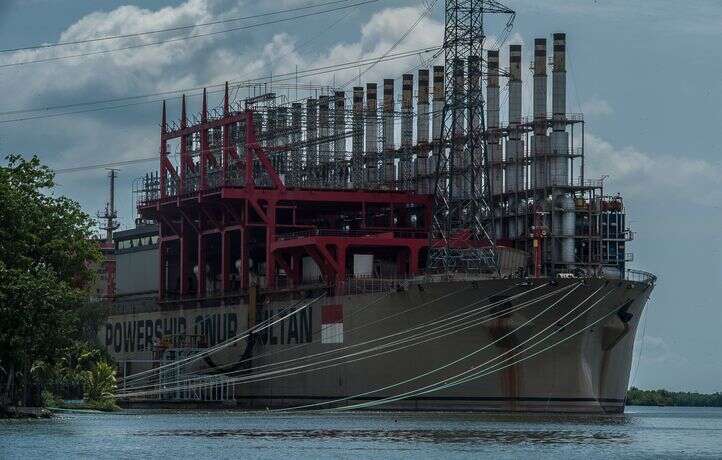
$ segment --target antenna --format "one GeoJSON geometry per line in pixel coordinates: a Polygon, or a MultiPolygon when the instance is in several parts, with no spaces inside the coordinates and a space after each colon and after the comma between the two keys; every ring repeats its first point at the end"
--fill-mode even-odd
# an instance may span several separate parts
{"type": "Polygon", "coordinates": [[[114,230],[118,229],[120,224],[117,220],[117,212],[115,208],[115,181],[118,169],[108,168],[109,186],[109,200],[106,204],[104,213],[98,212],[97,217],[106,221],[105,225],[99,228],[106,231],[106,240],[108,243],[112,243],[114,230]]]}

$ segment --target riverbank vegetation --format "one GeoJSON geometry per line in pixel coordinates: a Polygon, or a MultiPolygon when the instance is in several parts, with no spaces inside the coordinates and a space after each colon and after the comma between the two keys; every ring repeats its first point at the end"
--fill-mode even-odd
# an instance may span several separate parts
{"type": "Polygon", "coordinates": [[[0,406],[41,406],[43,390],[51,394],[76,391],[91,394],[97,403],[107,405],[115,384],[115,376],[107,356],[94,345],[95,340],[85,326],[103,311],[97,304],[89,304],[89,290],[94,279],[93,265],[102,260],[98,243],[94,238],[94,223],[77,202],[54,194],[54,174],[35,157],[29,160],[15,155],[7,157],[7,164],[0,167],[0,325],[0,406]]]}
{"type": "Polygon", "coordinates": [[[652,390],[642,390],[632,386],[627,393],[627,405],[654,406],[676,406],[699,407],[722,407],[722,393],[705,394],[693,392],[674,392],[662,389],[652,390]]]}

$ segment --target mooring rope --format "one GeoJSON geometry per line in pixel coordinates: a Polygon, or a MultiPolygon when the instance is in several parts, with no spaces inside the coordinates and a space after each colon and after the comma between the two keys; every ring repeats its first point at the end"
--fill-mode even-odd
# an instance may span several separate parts
{"type": "MultiPolygon", "coordinates": [[[[135,381],[144,376],[152,374],[168,368],[172,367],[177,369],[212,354],[237,342],[246,338],[253,333],[256,333],[268,327],[270,327],[287,318],[307,308],[326,296],[325,293],[316,298],[288,314],[272,321],[270,317],[265,325],[256,325],[239,334],[234,337],[201,352],[173,362],[150,369],[119,379],[120,383],[126,383],[135,381]]],[[[279,314],[289,309],[288,308],[281,310],[279,314]]],[[[297,302],[294,306],[299,304],[301,302],[297,302]]]]}
{"type": "MultiPolygon", "coordinates": [[[[287,347],[277,350],[270,351],[240,360],[234,363],[225,364],[217,367],[221,369],[236,365],[241,364],[262,358],[273,356],[280,354],[284,354],[297,349],[307,347],[314,342],[308,342],[306,343],[298,344],[291,347],[287,347]]],[[[394,291],[388,291],[383,294],[372,301],[363,306],[358,311],[353,311],[349,314],[349,318],[362,312],[374,305],[377,304],[386,298],[395,293],[394,291]]],[[[229,375],[235,372],[242,372],[246,370],[241,370],[239,371],[229,371],[229,373],[218,373],[213,375],[229,375]]],[[[321,329],[311,333],[312,338],[321,334],[321,329]]],[[[341,334],[340,332],[331,336],[332,337],[336,337],[341,334]]]]}
{"type": "MultiPolygon", "coordinates": [[[[264,373],[228,379],[224,383],[247,383],[268,380],[285,376],[277,375],[291,372],[295,374],[312,372],[393,352],[443,337],[471,327],[506,314],[511,310],[518,310],[557,293],[553,292],[527,302],[493,314],[467,326],[461,329],[455,329],[451,332],[412,343],[403,347],[350,360],[348,358],[372,352],[410,341],[431,335],[427,333],[401,339],[391,343],[381,345],[357,352],[321,361],[285,369],[270,371],[264,373]],[[346,361],[325,366],[311,369],[300,372],[295,372],[301,369],[329,362],[341,360],[346,358],[346,361]]],[[[123,394],[124,397],[129,397],[168,392],[178,389],[190,389],[213,384],[211,382],[199,385],[195,385],[136,392],[123,394]]],[[[403,331],[367,342],[377,341],[419,329],[424,326],[419,326],[403,331]]],[[[482,308],[482,310],[490,309],[502,303],[508,302],[511,298],[506,298],[493,304],[482,308]]],[[[451,325],[436,325],[437,320],[431,322],[435,329],[451,329],[451,325]]],[[[453,321],[452,324],[467,320],[466,316],[453,321]]],[[[481,309],[476,309],[463,315],[468,316],[481,309]]],[[[466,306],[479,304],[483,299],[466,306]]],[[[527,294],[530,290],[516,296],[527,294]]],[[[445,320],[447,322],[453,319],[453,317],[445,320]]]]}
{"type": "MultiPolygon", "coordinates": [[[[466,290],[467,289],[443,295],[410,309],[386,317],[382,319],[361,325],[345,332],[347,333],[364,328],[382,321],[388,320],[401,314],[405,314],[417,309],[434,303],[438,301],[466,290]]],[[[251,360],[283,353],[289,351],[289,349],[283,349],[259,355],[239,361],[239,363],[251,360]]],[[[360,309],[364,310],[386,298],[394,292],[389,292],[366,305],[360,309]]],[[[287,361],[293,361],[301,359],[306,359],[314,356],[337,352],[340,349],[335,349],[328,351],[293,359],[287,361]]],[[[231,371],[227,373],[219,373],[213,374],[214,376],[231,375],[235,373],[239,373],[244,371],[231,371]]],[[[156,384],[150,384],[137,387],[123,388],[126,389],[135,389],[143,387],[150,387],[158,385],[156,384]]],[[[308,346],[309,343],[293,346],[291,349],[296,349],[308,346]]],[[[199,380],[205,380],[212,376],[207,375],[198,377],[199,380]]],[[[280,363],[274,363],[262,366],[278,365],[280,363]]],[[[188,379],[181,379],[177,382],[186,382],[188,379]]],[[[313,334],[320,334],[320,330],[313,334]]]]}
{"type": "MultiPolygon", "coordinates": [[[[478,372],[472,374],[458,381],[454,381],[441,387],[431,390],[436,391],[459,385],[479,378],[485,374],[488,370],[498,370],[502,368],[494,369],[500,365],[514,359],[516,357],[521,355],[559,333],[563,329],[558,329],[540,339],[524,349],[512,355],[496,364],[494,364],[485,369],[483,367],[490,362],[498,359],[502,356],[513,350],[517,347],[511,349],[489,361],[477,366],[478,372]]],[[[611,292],[604,295],[585,310],[570,320],[564,327],[571,324],[581,317],[609,296],[611,292]]],[[[531,337],[518,345],[520,346],[536,337],[531,337]]],[[[617,310],[616,306],[612,312],[617,310]]],[[[504,368],[509,367],[504,365],[504,368]]],[[[520,361],[516,360],[515,363],[520,361]]]]}
{"type": "Polygon", "coordinates": [[[536,352],[506,365],[478,375],[474,377],[476,379],[490,374],[525,361],[545,352],[554,347],[569,340],[579,334],[594,326],[616,312],[617,308],[615,307],[604,315],[591,323],[584,326],[568,336],[536,352]]]}
{"type": "MultiPolygon", "coordinates": [[[[349,410],[374,406],[397,401],[437,391],[459,385],[466,382],[483,376],[485,371],[479,369],[491,362],[495,361],[528,342],[548,330],[587,302],[601,290],[606,286],[601,286],[585,299],[564,315],[523,342],[512,348],[490,359],[463,372],[423,387],[393,396],[367,402],[361,403],[330,409],[331,410],[349,410]],[[479,371],[471,376],[463,377],[466,374],[472,373],[475,371],[479,371]]],[[[557,334],[560,330],[556,330],[546,336],[537,342],[504,361],[502,363],[514,358],[514,357],[524,353],[538,344],[557,334]]],[[[611,291],[599,299],[569,322],[570,324],[596,306],[611,293],[611,291]]],[[[499,339],[500,340],[514,333],[525,325],[522,325],[512,331],[499,339]]],[[[421,375],[424,376],[429,375],[437,370],[421,375]]],[[[498,365],[491,365],[491,369],[498,365]]],[[[351,399],[362,395],[355,395],[351,399]]],[[[446,365],[441,368],[450,367],[446,365]]],[[[382,391],[383,390],[377,390],[373,392],[382,391]]],[[[372,394],[370,392],[363,395],[372,394]]],[[[493,370],[501,370],[501,368],[493,370]]]]}
{"type": "MultiPolygon", "coordinates": [[[[421,337],[431,334],[419,334],[387,344],[374,347],[354,353],[304,365],[240,377],[224,380],[223,383],[249,383],[286,377],[291,372],[295,375],[317,371],[366,359],[390,353],[456,333],[474,326],[481,322],[477,322],[460,329],[455,329],[441,335],[412,343],[403,347],[353,359],[350,357],[366,354],[421,337]],[[335,361],[346,359],[340,362],[320,367],[319,364],[335,361]],[[300,370],[311,366],[312,369],[300,370]]],[[[159,394],[178,390],[202,388],[216,384],[221,380],[207,377],[194,380],[204,380],[204,384],[188,385],[187,379],[180,380],[174,383],[185,383],[185,385],[174,387],[167,387],[164,383],[146,386],[157,390],[136,391],[123,393],[118,397],[135,397],[144,395],[159,394]]],[[[509,309],[492,314],[481,321],[494,319],[508,313],[509,309]]],[[[522,308],[529,304],[535,303],[543,299],[539,298],[513,308],[514,310],[522,308]]],[[[132,390],[140,390],[139,387],[132,390]]],[[[447,330],[452,328],[446,326],[447,330]]]]}
{"type": "MultiPolygon", "coordinates": [[[[354,395],[329,401],[325,401],[297,406],[290,408],[278,409],[278,411],[284,411],[304,409],[342,402],[370,395],[377,392],[395,388],[431,375],[454,365],[489,348],[524,327],[531,323],[553,308],[570,295],[582,284],[580,282],[569,286],[571,289],[559,299],[530,318],[512,331],[489,343],[459,358],[434,369],[396,383],[354,395]]],[[[339,410],[343,408],[337,408],[333,410],[339,410]]],[[[352,406],[347,407],[352,408],[352,406]]]]}
{"type": "MultiPolygon", "coordinates": [[[[500,365],[528,351],[556,334],[562,330],[555,331],[548,335],[521,351],[499,363],[495,364],[484,370],[477,372],[470,376],[455,380],[450,383],[421,392],[417,392],[414,396],[430,393],[462,384],[491,374],[520,363],[537,356],[567,341],[604,320],[617,311],[619,307],[614,307],[613,309],[591,323],[584,326],[568,336],[538,351],[500,367],[500,365]]],[[[583,315],[600,302],[607,297],[608,293],[583,312],[578,315],[566,325],[570,324],[583,315]]],[[[346,406],[341,408],[331,409],[332,410],[347,410],[359,407],[346,406]]],[[[386,401],[390,403],[395,401],[386,401]]]]}

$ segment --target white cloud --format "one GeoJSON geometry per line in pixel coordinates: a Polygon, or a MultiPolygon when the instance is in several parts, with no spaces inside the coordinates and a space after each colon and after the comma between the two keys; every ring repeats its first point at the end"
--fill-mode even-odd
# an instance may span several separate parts
{"type": "MultiPolygon", "coordinates": [[[[421,14],[422,7],[383,8],[358,27],[357,39],[339,42],[328,48],[295,49],[299,44],[298,37],[282,29],[264,39],[262,46],[221,35],[95,56],[90,58],[59,61],[52,65],[40,65],[4,74],[6,86],[16,89],[3,100],[7,108],[50,105],[160,91],[264,75],[288,73],[298,69],[318,67],[381,55],[392,46],[421,14]]],[[[99,163],[107,160],[151,156],[157,149],[157,126],[146,118],[136,119],[120,110],[111,114],[92,113],[44,121],[43,134],[39,139],[31,125],[3,125],[2,130],[12,129],[14,138],[26,136],[38,152],[47,151],[46,160],[56,166],[99,163]]],[[[630,147],[620,148],[593,135],[587,134],[588,176],[611,173],[610,184],[629,195],[656,195],[702,201],[695,188],[702,185],[720,200],[722,167],[683,156],[652,155],[630,147]]],[[[236,0],[188,0],[178,5],[155,10],[124,6],[111,11],[88,14],[61,33],[60,41],[76,40],[107,34],[124,34],[204,22],[231,14],[240,15],[241,2],[236,0]]],[[[443,23],[427,16],[395,51],[437,46],[443,38],[443,23]]],[[[418,56],[400,60],[380,63],[362,77],[361,83],[395,77],[420,65],[418,56]]],[[[103,50],[118,46],[118,42],[96,42],[68,49],[50,49],[12,53],[8,59],[16,61],[54,56],[59,54],[103,50]]],[[[350,69],[310,78],[313,84],[326,84],[344,82],[358,75],[359,69],[350,69]]],[[[612,107],[600,97],[594,96],[583,105],[586,113],[604,115],[614,112],[612,107]]],[[[507,62],[508,44],[525,42],[519,34],[513,34],[501,49],[501,65],[507,62]]],[[[525,112],[531,109],[531,83],[527,80],[523,90],[525,112]]],[[[161,37],[145,37],[132,38],[122,44],[145,43],[161,37]]],[[[497,47],[496,37],[489,36],[487,47],[497,47]]],[[[531,56],[526,49],[525,61],[531,56]]]]}
{"type": "MultiPolygon", "coordinates": [[[[305,62],[314,63],[313,67],[333,64],[373,57],[380,56],[393,46],[422,14],[423,8],[417,7],[402,7],[400,8],[386,8],[374,14],[361,28],[361,37],[357,42],[349,43],[340,43],[334,46],[327,52],[322,52],[315,56],[310,56],[305,62]]],[[[438,46],[442,41],[443,35],[443,24],[426,16],[413,30],[391,53],[438,46]]],[[[408,71],[419,63],[418,57],[408,58],[380,63],[362,77],[362,81],[376,81],[383,78],[400,77],[401,73],[408,71]]],[[[336,72],[336,82],[350,80],[359,73],[359,68],[336,72]]]]}
{"type": "Polygon", "coordinates": [[[667,202],[693,203],[703,206],[714,206],[722,200],[722,166],[705,160],[694,158],[683,152],[678,155],[653,154],[641,151],[632,146],[618,147],[592,134],[586,134],[587,177],[598,177],[604,174],[609,174],[607,191],[612,192],[623,191],[626,197],[645,199],[654,199],[659,202],[667,202]]]}
{"type": "MultiPolygon", "coordinates": [[[[162,89],[159,84],[167,82],[170,67],[176,69],[177,78],[185,80],[187,75],[193,69],[181,70],[183,66],[188,66],[215,37],[208,37],[185,40],[109,53],[103,52],[114,49],[151,43],[201,31],[194,29],[178,32],[146,35],[118,40],[99,41],[75,45],[22,51],[3,56],[3,63],[31,61],[87,53],[98,53],[79,58],[66,59],[40,64],[30,64],[13,69],[3,69],[4,83],[16,89],[11,100],[13,106],[26,107],[36,101],[48,97],[61,99],[65,93],[72,98],[81,93],[87,98],[94,92],[120,96],[136,92],[150,92],[162,89]]],[[[189,0],[175,7],[167,7],[156,11],[130,6],[122,6],[108,12],[95,12],[84,16],[60,34],[59,42],[76,41],[107,35],[122,35],[207,22],[213,18],[211,5],[219,1],[189,0]]]]}
{"type": "Polygon", "coordinates": [[[597,95],[593,95],[593,96],[582,104],[582,111],[584,115],[591,116],[603,116],[610,115],[614,113],[613,109],[606,99],[604,99],[597,95]]]}
{"type": "MultiPolygon", "coordinates": [[[[251,29],[247,32],[217,35],[110,53],[0,70],[4,86],[14,89],[2,100],[6,110],[51,106],[200,86],[204,84],[292,72],[298,69],[318,67],[381,55],[395,43],[423,11],[421,7],[382,8],[362,23],[354,25],[355,31],[336,30],[340,36],[357,36],[328,46],[306,46],[296,50],[302,39],[283,27],[251,29]]],[[[23,153],[37,152],[45,162],[57,168],[152,156],[158,149],[157,107],[87,113],[30,122],[0,125],[0,134],[4,146],[23,153]]],[[[133,6],[122,6],[112,10],[94,12],[81,18],[61,33],[57,41],[72,41],[107,35],[120,35],[206,22],[219,18],[248,15],[259,10],[261,6],[240,0],[187,0],[180,4],[155,10],[133,6]]],[[[225,28],[219,26],[211,28],[196,28],[184,31],[62,47],[23,51],[0,56],[0,64],[49,58],[68,54],[91,53],[125,46],[148,43],[181,35],[225,28]]],[[[443,34],[443,24],[427,16],[393,52],[440,45],[443,34]]],[[[63,190],[92,210],[97,206],[83,184],[103,176],[103,171],[90,170],[63,180],[63,190]]],[[[400,60],[380,63],[362,77],[362,83],[401,75],[421,64],[417,56],[400,60]]],[[[314,85],[344,82],[359,74],[357,68],[311,78],[314,85]]],[[[294,0],[274,0],[274,5],[263,4],[264,11],[302,4],[294,0]]],[[[171,100],[169,117],[177,116],[177,102],[171,100]]],[[[198,110],[198,99],[194,99],[189,109],[192,113],[198,110]]],[[[118,186],[120,202],[126,193],[122,183],[118,186]]]]}
{"type": "Polygon", "coordinates": [[[678,353],[673,347],[671,347],[663,337],[652,336],[648,335],[640,336],[638,335],[635,342],[635,348],[639,350],[639,354],[636,358],[647,364],[662,364],[676,366],[687,362],[687,358],[678,353]]]}

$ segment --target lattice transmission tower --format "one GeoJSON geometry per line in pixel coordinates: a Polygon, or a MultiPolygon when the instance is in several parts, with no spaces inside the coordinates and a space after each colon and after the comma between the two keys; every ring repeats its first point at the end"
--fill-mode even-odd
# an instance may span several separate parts
{"type": "Polygon", "coordinates": [[[445,56],[445,100],[441,140],[436,146],[435,195],[433,221],[428,262],[428,268],[433,271],[495,271],[497,267],[489,182],[489,162],[486,146],[486,128],[482,87],[482,64],[485,40],[484,21],[485,14],[508,14],[507,29],[511,27],[515,15],[514,11],[494,0],[445,0],[445,32],[443,45],[445,56]]]}

